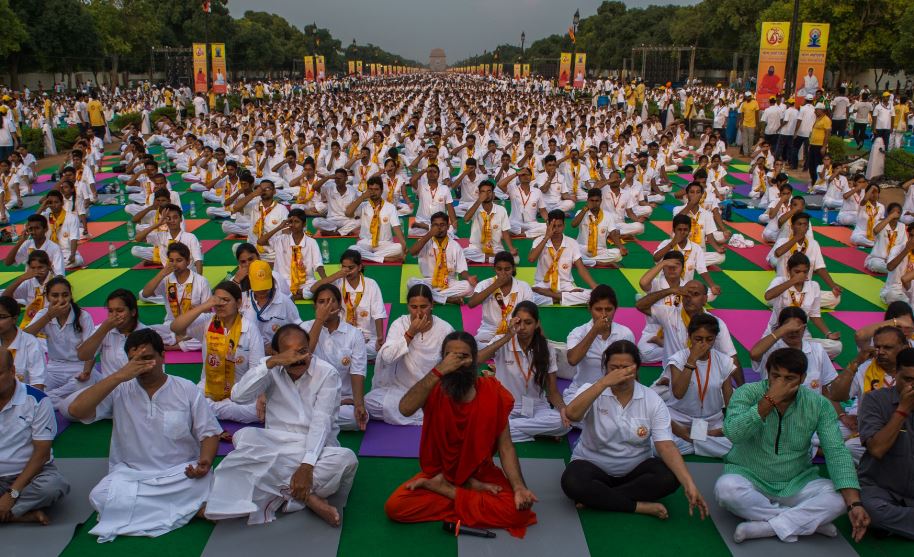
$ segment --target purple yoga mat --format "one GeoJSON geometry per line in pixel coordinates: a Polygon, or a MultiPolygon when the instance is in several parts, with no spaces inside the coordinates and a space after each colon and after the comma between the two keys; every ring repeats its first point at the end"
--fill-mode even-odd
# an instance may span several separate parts
{"type": "Polygon", "coordinates": [[[737,185],[733,187],[733,191],[738,194],[744,196],[748,197],[748,196],[751,191],[751,184],[740,184],[742,185],[737,185]]]}
{"type": "Polygon", "coordinates": [[[55,409],[55,417],[57,428],[57,435],[59,435],[69,426],[71,422],[65,418],[58,412],[55,409]]]}
{"type": "Polygon", "coordinates": [[[418,458],[421,433],[421,426],[401,426],[388,424],[380,421],[371,420],[368,424],[359,451],[359,456],[376,457],[418,458]]]}
{"type": "Polygon", "coordinates": [[[573,451],[582,434],[582,430],[575,427],[567,434],[567,439],[570,446],[573,451]]]}
{"type": "MultiPolygon", "coordinates": [[[[245,424],[237,422],[225,420],[220,420],[220,424],[224,430],[234,434],[241,429],[247,427],[253,427],[262,428],[264,424],[245,424]]],[[[232,442],[220,441],[217,456],[225,456],[234,449],[232,442]]]]}
{"type": "Polygon", "coordinates": [[[743,367],[743,373],[746,383],[751,383],[758,382],[762,380],[761,375],[755,371],[750,367],[743,367]]]}

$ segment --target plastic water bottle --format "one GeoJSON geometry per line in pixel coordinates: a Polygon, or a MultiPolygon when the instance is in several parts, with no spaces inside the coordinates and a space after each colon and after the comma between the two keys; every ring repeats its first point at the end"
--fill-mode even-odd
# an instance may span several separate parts
{"type": "Polygon", "coordinates": [[[14,224],[13,223],[10,227],[11,231],[11,242],[14,243],[18,242],[19,238],[16,225],[14,224]]]}
{"type": "Polygon", "coordinates": [[[189,205],[189,210],[188,212],[190,217],[196,217],[196,206],[194,201],[191,201],[189,205]]]}
{"type": "Polygon", "coordinates": [[[823,205],[822,214],[823,215],[822,219],[824,224],[827,225],[829,224],[829,209],[827,205],[823,205]]]}
{"type": "Polygon", "coordinates": [[[135,237],[135,228],[134,224],[132,220],[128,220],[127,223],[127,234],[128,240],[133,241],[135,237]]]}
{"type": "Polygon", "coordinates": [[[113,242],[109,242],[108,246],[108,250],[110,267],[114,268],[118,267],[117,250],[113,242]]]}
{"type": "Polygon", "coordinates": [[[327,239],[323,239],[321,243],[321,253],[322,259],[325,264],[329,263],[330,259],[329,243],[327,239]]]}

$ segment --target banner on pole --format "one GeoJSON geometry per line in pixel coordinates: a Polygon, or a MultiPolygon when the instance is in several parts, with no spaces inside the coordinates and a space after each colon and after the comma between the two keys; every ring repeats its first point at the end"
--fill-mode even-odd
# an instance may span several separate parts
{"type": "Polygon", "coordinates": [[[575,54],[574,75],[574,79],[573,86],[576,88],[582,88],[584,84],[586,72],[586,53],[579,53],[581,52],[575,54]]]}
{"type": "Polygon", "coordinates": [[[316,75],[318,82],[322,82],[326,78],[324,60],[324,56],[320,55],[316,57],[316,75]]]}
{"type": "Polygon", "coordinates": [[[523,77],[526,78],[530,76],[531,70],[530,64],[523,64],[523,68],[522,73],[523,77]]]}
{"type": "Polygon", "coordinates": [[[314,56],[304,56],[304,76],[306,81],[314,81],[314,56]]]}
{"type": "Polygon", "coordinates": [[[211,45],[212,53],[212,64],[213,86],[213,92],[217,94],[225,94],[227,87],[227,72],[226,68],[225,47],[224,43],[214,43],[211,45]]]}
{"type": "Polygon", "coordinates": [[[796,105],[800,106],[804,103],[806,95],[815,95],[818,89],[822,88],[823,83],[830,27],[829,23],[812,23],[804,22],[801,29],[797,75],[796,89],[796,105]]]}
{"type": "Polygon", "coordinates": [[[358,75],[362,75],[363,71],[363,63],[361,60],[357,60],[359,61],[356,61],[356,72],[358,75]]]}
{"type": "Polygon", "coordinates": [[[761,108],[767,107],[769,103],[769,97],[778,95],[783,91],[790,26],[790,22],[763,22],[761,31],[756,99],[761,108]]]}
{"type": "Polygon", "coordinates": [[[563,52],[560,57],[560,67],[558,81],[558,88],[564,88],[569,83],[571,70],[572,54],[563,52]]]}
{"type": "Polygon", "coordinates": [[[513,67],[513,76],[515,79],[519,79],[522,75],[522,65],[518,63],[515,63],[513,67]]]}
{"type": "Polygon", "coordinates": [[[355,62],[353,61],[349,61],[347,62],[348,70],[347,74],[354,74],[355,72],[355,62]]]}
{"type": "Polygon", "coordinates": [[[207,92],[208,88],[206,49],[206,43],[193,43],[194,92],[207,92]]]}

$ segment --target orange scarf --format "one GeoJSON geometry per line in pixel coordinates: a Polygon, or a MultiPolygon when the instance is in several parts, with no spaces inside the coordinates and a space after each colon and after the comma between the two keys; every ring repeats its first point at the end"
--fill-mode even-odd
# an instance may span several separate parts
{"type": "Polygon", "coordinates": [[[806,293],[793,289],[789,289],[788,292],[791,301],[790,305],[793,307],[801,307],[804,301],[806,293]]]}
{"type": "Polygon", "coordinates": [[[448,285],[449,271],[447,263],[446,250],[449,242],[447,237],[440,241],[436,238],[432,238],[438,248],[435,254],[436,267],[433,273],[432,282],[432,287],[438,289],[446,288],[448,285]]]}
{"type": "Polygon", "coordinates": [[[228,398],[235,381],[235,355],[240,340],[241,332],[242,317],[237,315],[231,328],[227,330],[215,316],[212,320],[205,335],[206,341],[206,351],[204,363],[205,379],[205,394],[207,398],[218,401],[228,398]]]}
{"type": "Polygon", "coordinates": [[[173,316],[179,316],[191,310],[193,305],[192,300],[192,279],[185,285],[183,293],[179,299],[177,292],[178,284],[166,280],[166,298],[170,307],[173,316]]]}
{"type": "Polygon", "coordinates": [[[695,212],[697,213],[687,215],[691,218],[691,226],[689,240],[699,245],[703,245],[705,241],[703,233],[703,227],[699,221],[700,211],[695,212]]]}
{"type": "Polygon", "coordinates": [[[868,202],[865,206],[865,210],[867,214],[866,236],[868,240],[873,241],[874,239],[874,233],[875,219],[878,212],[878,206],[868,202]]]}
{"type": "Polygon", "coordinates": [[[371,243],[371,247],[374,248],[378,246],[379,242],[381,218],[380,219],[381,210],[383,206],[383,200],[376,206],[369,201],[369,205],[373,208],[373,212],[370,224],[371,243]]]}
{"type": "Polygon", "coordinates": [[[344,279],[343,281],[342,296],[344,302],[346,313],[346,322],[353,326],[357,326],[357,309],[360,303],[364,293],[364,276],[360,276],[360,290],[356,293],[354,301],[351,298],[351,296],[347,289],[348,280],[344,279]]]}
{"type": "Polygon", "coordinates": [[[297,245],[291,246],[292,252],[290,275],[290,289],[293,294],[300,290],[307,277],[307,270],[304,263],[301,252],[301,246],[297,245]]]}
{"type": "Polygon", "coordinates": [[[493,254],[492,243],[492,236],[491,221],[492,215],[484,210],[480,210],[479,212],[482,223],[481,237],[480,241],[482,245],[482,250],[485,255],[489,256],[493,254]]]}
{"type": "Polygon", "coordinates": [[[302,177],[299,188],[297,200],[297,204],[306,204],[314,197],[315,193],[313,186],[314,180],[309,181],[307,178],[302,177]]]}
{"type": "Polygon", "coordinates": [[[59,232],[66,219],[67,213],[63,209],[57,217],[53,213],[49,213],[48,219],[51,233],[50,237],[53,242],[58,244],[60,243],[59,232]]]}
{"type": "Polygon", "coordinates": [[[603,216],[603,212],[601,208],[595,217],[591,212],[588,227],[588,238],[587,249],[590,256],[594,258],[597,254],[598,248],[598,226],[601,221],[602,223],[603,216]]]}
{"type": "Polygon", "coordinates": [[[37,313],[46,306],[43,293],[41,286],[35,288],[35,295],[33,300],[25,307],[25,314],[20,325],[20,329],[25,329],[37,313]]]}
{"type": "Polygon", "coordinates": [[[561,247],[557,252],[552,246],[548,246],[548,251],[551,261],[550,265],[546,272],[545,281],[549,283],[550,289],[554,292],[558,292],[559,280],[559,262],[565,248],[561,247]]]}

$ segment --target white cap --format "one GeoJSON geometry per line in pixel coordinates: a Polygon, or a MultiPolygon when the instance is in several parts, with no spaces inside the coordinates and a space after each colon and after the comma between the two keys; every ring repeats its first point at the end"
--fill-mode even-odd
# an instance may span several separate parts
{"type": "Polygon", "coordinates": [[[805,96],[805,100],[812,101],[814,98],[812,94],[808,94],[805,96]]]}
{"type": "Polygon", "coordinates": [[[815,110],[826,110],[826,108],[825,104],[820,102],[821,103],[817,103],[814,107],[815,110]]]}
{"type": "Polygon", "coordinates": [[[744,94],[745,97],[751,97],[752,95],[752,93],[748,91],[747,90],[744,94]]]}

